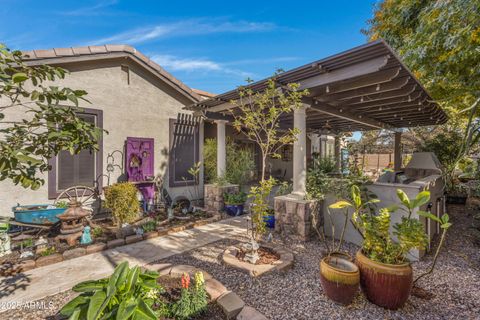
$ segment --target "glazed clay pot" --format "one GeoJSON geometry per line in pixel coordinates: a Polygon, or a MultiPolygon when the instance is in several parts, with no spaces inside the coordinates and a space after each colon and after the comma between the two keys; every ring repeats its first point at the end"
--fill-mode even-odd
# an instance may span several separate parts
{"type": "Polygon", "coordinates": [[[360,276],[358,267],[352,262],[342,257],[336,256],[327,256],[320,261],[320,277],[322,286],[326,295],[332,300],[338,303],[346,305],[352,302],[358,292],[360,276]]]}
{"type": "Polygon", "coordinates": [[[377,305],[388,309],[395,310],[401,308],[409,298],[413,282],[413,273],[410,263],[406,263],[397,265],[380,263],[372,260],[367,257],[359,250],[356,255],[356,262],[360,271],[360,281],[361,287],[368,300],[377,305]]]}

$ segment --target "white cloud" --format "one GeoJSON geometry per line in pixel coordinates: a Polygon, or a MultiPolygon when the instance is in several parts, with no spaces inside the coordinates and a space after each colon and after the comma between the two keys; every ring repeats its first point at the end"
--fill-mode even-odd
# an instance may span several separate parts
{"type": "Polygon", "coordinates": [[[161,66],[170,71],[178,71],[191,72],[195,71],[212,72],[222,73],[244,77],[252,77],[253,74],[236,69],[228,68],[226,64],[216,62],[208,59],[191,58],[181,58],[171,55],[155,55],[150,58],[161,66]]]}
{"type": "Polygon", "coordinates": [[[137,44],[161,38],[179,36],[190,36],[225,33],[237,33],[260,32],[270,31],[276,27],[273,23],[240,21],[233,22],[216,19],[191,19],[177,22],[160,24],[153,26],[137,28],[120,33],[107,37],[91,41],[87,44],[99,45],[98,44],[114,43],[137,44]]]}
{"type": "Polygon", "coordinates": [[[183,59],[170,55],[156,55],[150,58],[163,67],[170,70],[175,71],[194,71],[198,70],[211,71],[219,71],[223,69],[220,64],[210,60],[196,59],[183,59]]]}
{"type": "Polygon", "coordinates": [[[88,7],[84,7],[78,8],[73,10],[60,12],[60,14],[70,16],[83,16],[87,15],[89,16],[101,14],[100,10],[118,3],[118,0],[101,0],[88,7]]]}

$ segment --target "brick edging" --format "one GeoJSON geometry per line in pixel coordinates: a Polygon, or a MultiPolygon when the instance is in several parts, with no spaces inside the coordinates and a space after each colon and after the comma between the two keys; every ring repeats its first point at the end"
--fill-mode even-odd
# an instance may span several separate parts
{"type": "Polygon", "coordinates": [[[159,226],[156,231],[148,232],[142,235],[132,235],[117,239],[111,240],[106,242],[99,242],[66,250],[62,254],[56,253],[46,256],[37,257],[36,259],[29,259],[18,262],[14,264],[5,263],[0,266],[0,276],[11,276],[37,268],[90,254],[118,247],[175,233],[196,227],[220,221],[222,217],[220,213],[216,213],[213,217],[202,219],[195,221],[189,222],[184,225],[168,227],[159,226]]]}

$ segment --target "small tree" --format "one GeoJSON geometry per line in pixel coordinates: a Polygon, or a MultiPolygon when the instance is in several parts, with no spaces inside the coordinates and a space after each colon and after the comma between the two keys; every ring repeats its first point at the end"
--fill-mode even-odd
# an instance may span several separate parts
{"type": "Polygon", "coordinates": [[[60,79],[64,79],[67,71],[61,68],[44,65],[35,67],[28,66],[24,61],[21,51],[11,51],[0,43],[0,180],[9,179],[25,188],[38,189],[45,181],[38,175],[49,170],[48,160],[63,150],[68,150],[73,154],[85,149],[98,150],[97,142],[102,131],[91,124],[84,121],[76,115],[79,100],[87,101],[84,97],[87,93],[82,90],[75,90],[44,84],[60,79]]]}
{"type": "Polygon", "coordinates": [[[235,119],[234,126],[239,132],[243,132],[249,139],[257,143],[261,151],[262,164],[260,185],[251,189],[250,194],[252,198],[252,222],[254,227],[252,229],[252,237],[257,238],[265,232],[265,223],[263,219],[267,212],[268,208],[268,197],[275,183],[274,179],[265,180],[266,162],[269,157],[275,158],[279,158],[278,150],[283,146],[294,142],[299,131],[298,127],[285,130],[280,130],[280,117],[285,114],[290,113],[301,107],[301,98],[308,94],[308,90],[299,90],[299,84],[293,83],[283,86],[277,85],[276,75],[267,81],[267,86],[263,92],[255,92],[251,89],[247,87],[243,87],[239,88],[239,99],[231,102],[240,109],[239,113],[232,113],[235,119]]]}
{"type": "Polygon", "coordinates": [[[255,92],[251,89],[247,87],[239,87],[239,99],[231,102],[242,112],[238,113],[232,113],[235,119],[234,126],[239,132],[243,132],[249,139],[257,143],[260,148],[262,162],[261,181],[265,181],[266,162],[269,157],[279,158],[278,150],[285,145],[291,144],[296,140],[296,136],[300,131],[296,128],[284,130],[280,130],[280,117],[285,114],[290,113],[301,107],[301,99],[308,94],[307,90],[299,90],[299,84],[295,83],[291,83],[285,86],[278,86],[276,80],[276,75],[267,81],[267,86],[263,92],[255,92]]]}

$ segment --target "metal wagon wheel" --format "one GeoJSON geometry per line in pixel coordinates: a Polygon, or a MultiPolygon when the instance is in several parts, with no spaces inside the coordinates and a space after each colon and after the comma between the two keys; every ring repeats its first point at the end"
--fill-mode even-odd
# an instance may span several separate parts
{"type": "Polygon", "coordinates": [[[94,204],[97,199],[97,194],[96,190],[90,187],[84,186],[73,186],[63,191],[55,200],[54,205],[61,201],[78,202],[82,208],[91,211],[93,214],[94,208],[94,204]]]}

